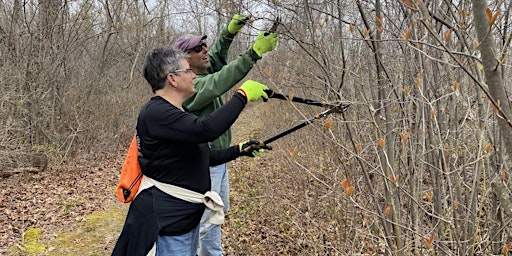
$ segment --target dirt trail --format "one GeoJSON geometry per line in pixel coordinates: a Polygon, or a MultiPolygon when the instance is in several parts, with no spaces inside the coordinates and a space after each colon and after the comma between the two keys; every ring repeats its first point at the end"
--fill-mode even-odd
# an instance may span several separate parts
{"type": "MultiPolygon", "coordinates": [[[[118,209],[120,205],[115,201],[114,194],[118,168],[124,160],[120,157],[109,157],[95,161],[78,161],[51,168],[37,174],[29,173],[21,173],[2,179],[1,184],[0,198],[2,203],[0,207],[3,214],[0,214],[0,225],[5,228],[0,231],[0,255],[21,255],[25,253],[30,253],[31,247],[39,244],[35,243],[27,244],[27,242],[40,242],[44,244],[50,241],[60,239],[59,234],[79,229],[81,223],[85,221],[87,216],[96,211],[101,211],[114,207],[118,209]],[[35,228],[42,230],[41,236],[35,241],[24,241],[23,232],[35,228]]],[[[56,249],[49,246],[50,252],[56,249]]],[[[81,242],[75,240],[75,245],[81,242]]]]}

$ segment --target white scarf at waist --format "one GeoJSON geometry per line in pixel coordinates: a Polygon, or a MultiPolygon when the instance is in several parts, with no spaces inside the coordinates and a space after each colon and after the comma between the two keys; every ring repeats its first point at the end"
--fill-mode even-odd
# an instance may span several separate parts
{"type": "Polygon", "coordinates": [[[167,194],[185,201],[195,203],[204,203],[208,209],[212,211],[208,221],[213,224],[218,225],[223,224],[225,215],[223,210],[224,206],[223,202],[220,196],[217,192],[213,191],[209,191],[204,194],[201,194],[193,191],[169,184],[163,183],[150,178],[144,175],[141,182],[138,193],[139,193],[143,190],[154,186],[167,194]]]}

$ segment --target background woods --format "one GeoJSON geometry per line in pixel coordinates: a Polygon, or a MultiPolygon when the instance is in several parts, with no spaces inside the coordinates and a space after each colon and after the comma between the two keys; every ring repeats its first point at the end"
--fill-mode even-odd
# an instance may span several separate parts
{"type": "MultiPolygon", "coordinates": [[[[360,254],[419,255],[472,255],[509,254],[512,247],[512,175],[509,162],[512,151],[512,115],[510,105],[511,54],[511,1],[398,0],[344,1],[209,1],[39,0],[2,0],[0,4],[0,84],[3,93],[0,99],[0,170],[4,178],[30,167],[36,172],[84,157],[98,161],[128,145],[139,108],[152,93],[139,73],[146,50],[159,45],[169,45],[181,34],[189,32],[206,33],[210,43],[234,13],[252,14],[255,21],[240,32],[231,49],[232,56],[251,45],[258,31],[269,28],[278,15],[283,23],[278,29],[280,37],[278,48],[261,60],[249,76],[284,94],[335,102],[346,100],[352,104],[344,114],[331,114],[332,125],[316,123],[275,142],[273,152],[253,161],[233,163],[232,174],[236,185],[233,197],[236,205],[225,228],[229,253],[238,255],[289,254],[355,255],[360,254]]],[[[272,99],[248,110],[243,116],[251,115],[251,124],[237,134],[265,139],[321,112],[320,108],[272,99]]]]}

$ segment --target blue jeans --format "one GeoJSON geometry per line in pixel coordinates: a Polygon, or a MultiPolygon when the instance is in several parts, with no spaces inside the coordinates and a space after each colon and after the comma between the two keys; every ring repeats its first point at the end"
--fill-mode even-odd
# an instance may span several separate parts
{"type": "MultiPolygon", "coordinates": [[[[200,237],[198,253],[201,256],[217,256],[222,255],[221,234],[221,230],[220,225],[214,225],[208,222],[211,211],[207,209],[204,213],[201,220],[200,225],[199,237],[200,237]]],[[[229,206],[229,184],[228,173],[226,164],[222,164],[216,166],[210,167],[211,186],[211,190],[217,192],[220,196],[224,204],[224,212],[227,213],[229,206]]]]}
{"type": "Polygon", "coordinates": [[[185,234],[177,236],[158,236],[156,242],[156,256],[194,256],[196,255],[198,243],[199,225],[191,231],[185,234]]]}

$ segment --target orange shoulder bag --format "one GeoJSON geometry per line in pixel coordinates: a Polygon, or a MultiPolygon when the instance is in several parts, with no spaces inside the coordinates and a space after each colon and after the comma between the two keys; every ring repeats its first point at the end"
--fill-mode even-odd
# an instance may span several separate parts
{"type": "Polygon", "coordinates": [[[132,201],[137,193],[139,189],[143,175],[140,166],[138,159],[138,150],[136,138],[136,135],[134,135],[130,145],[124,162],[122,168],[119,181],[117,188],[117,198],[123,203],[128,203],[132,201]]]}

